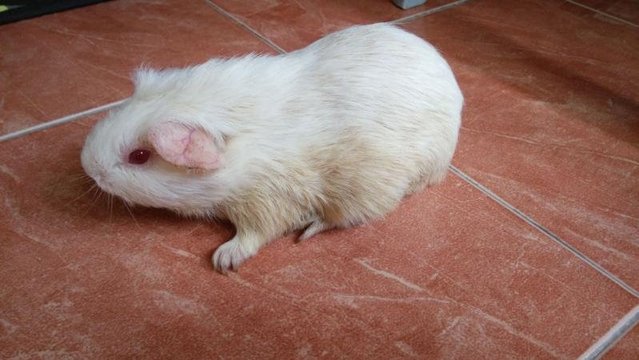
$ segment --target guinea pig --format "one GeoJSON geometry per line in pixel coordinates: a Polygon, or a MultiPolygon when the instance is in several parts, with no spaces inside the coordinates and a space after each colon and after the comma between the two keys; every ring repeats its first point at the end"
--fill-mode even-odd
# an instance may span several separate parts
{"type": "Polygon", "coordinates": [[[293,231],[302,230],[300,240],[307,239],[327,229],[352,227],[383,216],[394,209],[405,196],[442,181],[455,150],[461,118],[463,96],[448,64],[433,46],[416,36],[389,24],[374,24],[353,27],[330,34],[302,49],[278,56],[252,55],[229,59],[214,59],[192,67],[160,70],[142,69],[135,73],[135,92],[122,106],[112,111],[90,131],[81,154],[82,167],[101,189],[131,204],[172,209],[181,215],[228,220],[237,228],[234,237],[216,249],[212,258],[214,268],[221,272],[235,269],[271,240],[293,231]]]}

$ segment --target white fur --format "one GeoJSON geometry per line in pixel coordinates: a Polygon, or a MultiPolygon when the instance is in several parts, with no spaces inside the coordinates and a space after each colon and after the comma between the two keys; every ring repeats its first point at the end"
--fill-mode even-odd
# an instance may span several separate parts
{"type": "Polygon", "coordinates": [[[101,188],[131,203],[172,209],[182,214],[226,218],[235,224],[238,232],[232,241],[220,247],[212,259],[217,269],[224,271],[240,264],[270,240],[290,231],[308,227],[304,239],[328,228],[353,226],[383,215],[394,208],[405,195],[442,180],[453,155],[460,124],[463,96],[447,63],[432,46],[415,36],[391,25],[377,24],[354,27],[331,34],[300,50],[281,56],[249,56],[227,60],[214,59],[190,68],[158,71],[142,70],[137,73],[135,92],[128,102],[97,124],[87,139],[82,155],[83,167],[101,188]],[[135,148],[150,148],[147,133],[151,127],[165,121],[175,121],[205,130],[221,150],[222,167],[212,171],[196,171],[175,166],[154,153],[148,163],[141,165],[128,164],[127,155],[135,148]]]}

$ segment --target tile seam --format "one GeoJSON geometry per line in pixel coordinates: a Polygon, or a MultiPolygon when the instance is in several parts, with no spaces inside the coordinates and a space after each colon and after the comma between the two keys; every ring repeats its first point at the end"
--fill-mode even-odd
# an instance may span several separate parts
{"type": "Polygon", "coordinates": [[[639,292],[628,284],[596,262],[554,233],[523,212],[465,173],[452,164],[449,169],[460,178],[486,195],[501,206],[537,230],[588,265],[604,276],[618,285],[635,297],[639,298],[639,292]]]}
{"type": "Polygon", "coordinates": [[[587,350],[577,359],[582,360],[596,360],[601,358],[611,349],[627,334],[639,323],[639,305],[637,305],[627,313],[587,350]]]}
{"type": "MultiPolygon", "coordinates": [[[[0,135],[0,142],[12,140],[40,131],[48,129],[92,115],[108,110],[122,104],[126,99],[116,101],[78,112],[23,129],[0,135]]],[[[272,49],[281,54],[288,52],[262,34],[238,18],[210,0],[204,0],[208,5],[217,12],[248,31],[272,49]]],[[[402,23],[433,14],[464,3],[470,0],[460,0],[415,14],[402,18],[391,21],[388,23],[398,24],[402,23]]]]}
{"type": "Polygon", "coordinates": [[[221,15],[228,18],[230,20],[246,30],[256,37],[261,41],[279,53],[282,54],[286,53],[286,51],[278,45],[259,32],[231,13],[221,7],[210,0],[204,0],[208,5],[221,15]]]}
{"type": "Polygon", "coordinates": [[[0,142],[2,142],[18,138],[25,136],[29,134],[55,127],[67,123],[77,120],[81,118],[109,110],[120,105],[128,99],[122,99],[117,101],[95,107],[68,115],[23,129],[8,133],[9,134],[0,135],[0,142]]]}
{"type": "MultiPolygon", "coordinates": [[[[128,98],[98,106],[85,110],[67,115],[62,117],[22,129],[10,132],[6,134],[0,135],[0,143],[6,141],[12,140],[37,132],[45,130],[77,120],[92,115],[109,110],[120,105],[125,102],[128,98]]],[[[283,49],[247,25],[237,18],[209,0],[204,0],[207,4],[219,13],[249,31],[260,40],[275,50],[280,53],[286,53],[283,49]]]]}
{"type": "Polygon", "coordinates": [[[446,4],[420,12],[401,18],[389,21],[387,23],[396,24],[404,24],[411,21],[446,10],[463,4],[471,0],[458,0],[451,3],[446,4]]]}
{"type": "MultiPolygon", "coordinates": [[[[486,195],[494,201],[534,228],[539,231],[603,275],[634,296],[639,298],[639,292],[568,243],[533,219],[457,168],[451,164],[450,169],[457,176],[486,195]]],[[[0,142],[6,141],[17,138],[39,131],[44,130],[76,120],[81,118],[108,110],[124,103],[126,99],[117,101],[72,114],[50,121],[0,136],[0,142]]],[[[287,53],[285,50],[241,20],[209,0],[204,1],[217,12],[244,28],[277,52],[283,54],[287,53]]],[[[461,0],[388,22],[395,24],[400,24],[433,14],[465,3],[470,0],[461,0]]],[[[587,7],[570,0],[565,0],[578,6],[587,7]]],[[[597,10],[589,9],[608,16],[608,15],[597,10]]]]}
{"type": "MultiPolygon", "coordinates": [[[[234,15],[213,2],[212,0],[205,0],[205,2],[217,12],[226,17],[252,34],[267,45],[279,53],[284,54],[288,52],[264,35],[234,15]]],[[[394,24],[401,24],[423,17],[430,15],[452,8],[470,1],[471,0],[459,0],[430,9],[398,19],[387,21],[387,23],[394,24]]]]}
{"type": "Polygon", "coordinates": [[[577,1],[569,0],[564,0],[567,2],[574,5],[594,12],[603,16],[614,20],[633,27],[639,27],[639,25],[632,22],[616,16],[608,13],[589,6],[581,3],[577,1]]]}

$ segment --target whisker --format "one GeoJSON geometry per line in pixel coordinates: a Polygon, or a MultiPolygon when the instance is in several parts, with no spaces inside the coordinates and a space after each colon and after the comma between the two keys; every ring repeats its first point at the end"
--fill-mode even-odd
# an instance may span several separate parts
{"type": "Polygon", "coordinates": [[[81,181],[86,184],[91,183],[95,183],[93,179],[94,178],[92,178],[85,174],[83,174],[79,181],[81,181]]]}
{"type": "Polygon", "coordinates": [[[72,204],[73,204],[82,198],[86,196],[89,192],[93,191],[95,187],[97,187],[98,186],[94,183],[91,187],[75,198],[69,203],[72,204]]]}
{"type": "Polygon", "coordinates": [[[101,191],[100,190],[97,186],[93,188],[94,191],[92,193],[92,200],[94,204],[95,204],[101,195],[101,191]]]}
{"type": "Polygon", "coordinates": [[[73,184],[87,184],[93,181],[93,179],[86,174],[84,173],[76,173],[78,174],[73,174],[69,177],[68,181],[73,184]]]}
{"type": "Polygon", "coordinates": [[[105,194],[102,190],[101,188],[97,187],[96,188],[95,195],[97,199],[101,199],[104,194],[105,196],[105,194]]]}
{"type": "Polygon", "coordinates": [[[108,200],[109,218],[109,222],[112,223],[113,221],[113,195],[109,194],[108,195],[108,200]]]}
{"type": "Polygon", "coordinates": [[[95,186],[94,188],[95,190],[93,194],[92,204],[91,205],[90,210],[94,208],[96,204],[100,201],[104,193],[99,187],[95,186]]]}
{"type": "Polygon", "coordinates": [[[131,216],[135,223],[138,228],[142,228],[141,227],[137,221],[137,220],[134,215],[129,205],[126,201],[122,200],[121,201],[125,208],[131,216]]]}

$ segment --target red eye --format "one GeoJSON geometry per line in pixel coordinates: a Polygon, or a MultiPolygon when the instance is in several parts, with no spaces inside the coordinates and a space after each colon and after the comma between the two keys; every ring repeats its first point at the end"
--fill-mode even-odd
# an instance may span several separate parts
{"type": "Polygon", "coordinates": [[[129,163],[139,165],[139,164],[143,164],[147,162],[151,154],[149,150],[141,149],[136,149],[130,153],[128,159],[129,163]]]}

